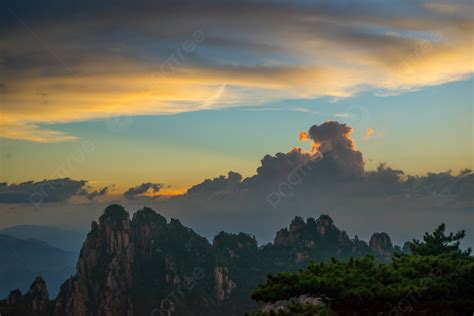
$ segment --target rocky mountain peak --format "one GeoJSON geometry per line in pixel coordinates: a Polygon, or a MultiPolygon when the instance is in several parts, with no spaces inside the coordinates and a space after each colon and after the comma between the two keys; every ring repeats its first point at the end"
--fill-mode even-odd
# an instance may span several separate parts
{"type": "Polygon", "coordinates": [[[10,305],[21,304],[23,300],[23,296],[20,290],[18,289],[14,289],[16,290],[11,291],[6,300],[6,304],[10,305]]]}
{"type": "Polygon", "coordinates": [[[152,209],[148,207],[144,207],[133,214],[132,220],[135,224],[142,223],[152,223],[156,225],[166,225],[167,223],[166,218],[161,215],[157,213],[152,209]]]}
{"type": "Polygon", "coordinates": [[[383,233],[374,233],[371,238],[369,242],[369,247],[374,251],[383,257],[389,257],[393,252],[393,246],[390,237],[387,233],[381,232],[383,233]]]}
{"type": "Polygon", "coordinates": [[[153,249],[155,238],[165,233],[167,222],[165,218],[154,211],[151,208],[145,207],[134,214],[132,220],[132,227],[135,251],[136,256],[145,257],[149,257],[153,249]]]}
{"type": "Polygon", "coordinates": [[[132,266],[134,259],[133,245],[131,243],[131,224],[128,214],[122,206],[114,204],[109,206],[104,210],[104,214],[99,219],[99,223],[92,223],[91,230],[87,236],[79,256],[76,275],[65,282],[62,286],[56,302],[56,310],[57,314],[78,315],[109,315],[122,314],[126,311],[131,311],[132,307],[130,293],[133,279],[132,272],[132,266]]]}
{"type": "Polygon", "coordinates": [[[333,225],[333,221],[328,215],[321,215],[316,222],[315,218],[309,217],[306,221],[301,217],[295,216],[291,222],[290,227],[279,230],[274,240],[274,245],[283,245],[287,246],[295,243],[308,242],[312,245],[316,240],[321,238],[329,231],[335,230],[340,231],[333,225]]]}
{"type": "Polygon", "coordinates": [[[345,233],[341,231],[336,227],[334,226],[332,218],[323,214],[316,221],[314,218],[310,217],[305,221],[302,217],[296,216],[292,221],[289,228],[285,228],[278,231],[273,244],[278,245],[286,246],[301,242],[310,242],[310,244],[314,244],[318,240],[326,236],[330,232],[337,234],[345,233]]]}
{"type": "Polygon", "coordinates": [[[31,307],[33,314],[40,314],[45,312],[48,310],[49,300],[49,296],[46,284],[42,277],[38,276],[34,281],[30,287],[29,291],[26,294],[24,299],[31,307]]]}
{"type": "Polygon", "coordinates": [[[333,219],[329,216],[325,214],[321,214],[317,221],[317,224],[327,227],[333,226],[334,224],[334,223],[333,219]]]}
{"type": "Polygon", "coordinates": [[[113,204],[105,208],[104,213],[99,219],[100,226],[106,225],[110,225],[113,229],[124,229],[124,223],[129,222],[129,215],[127,211],[120,205],[116,204],[113,204]]]}
{"type": "Polygon", "coordinates": [[[37,295],[45,296],[48,297],[48,292],[47,288],[46,283],[42,277],[41,276],[37,276],[39,277],[36,277],[32,284],[31,283],[30,289],[28,293],[29,293],[34,296],[37,295]]]}
{"type": "Polygon", "coordinates": [[[320,236],[324,236],[328,231],[334,229],[338,229],[334,226],[332,218],[327,215],[323,214],[318,218],[318,219],[316,222],[316,229],[318,232],[320,236]]]}
{"type": "Polygon", "coordinates": [[[255,237],[247,234],[242,233],[236,234],[230,234],[222,231],[214,237],[213,241],[213,245],[216,249],[224,251],[227,255],[231,257],[235,257],[243,255],[254,252],[258,251],[258,246],[255,237]]]}
{"type": "Polygon", "coordinates": [[[37,276],[31,285],[29,291],[24,295],[22,295],[21,291],[17,289],[12,291],[9,295],[6,300],[0,301],[0,305],[5,304],[8,306],[22,306],[22,313],[26,315],[30,315],[34,316],[45,315],[50,311],[50,305],[49,296],[46,284],[42,277],[37,276]]]}
{"type": "Polygon", "coordinates": [[[296,232],[302,229],[306,224],[303,218],[298,216],[295,216],[290,225],[290,232],[296,232]]]}
{"type": "Polygon", "coordinates": [[[353,256],[374,255],[378,258],[387,259],[392,253],[392,245],[387,233],[375,233],[368,246],[366,242],[358,239],[351,240],[345,232],[336,227],[329,216],[321,215],[318,219],[295,217],[287,228],[281,229],[276,235],[274,243],[259,247],[254,236],[242,233],[236,234],[221,232],[215,236],[212,244],[176,219],[168,220],[147,207],[135,212],[131,221],[128,212],[119,205],[111,205],[105,209],[98,222],[93,222],[82,248],[77,263],[76,274],[64,283],[55,301],[49,302],[45,281],[38,277],[25,297],[18,291],[13,291],[7,299],[0,302],[0,312],[3,305],[29,306],[27,315],[40,315],[43,310],[48,309],[46,314],[79,316],[94,315],[122,315],[127,316],[157,314],[188,315],[190,310],[200,310],[202,315],[238,315],[253,307],[249,293],[268,271],[277,271],[299,269],[312,260],[323,262],[331,258],[348,259],[353,256]]]}

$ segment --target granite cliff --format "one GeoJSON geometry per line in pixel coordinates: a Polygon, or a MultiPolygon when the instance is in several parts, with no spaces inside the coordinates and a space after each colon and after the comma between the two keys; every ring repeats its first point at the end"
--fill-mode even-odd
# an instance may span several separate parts
{"type": "Polygon", "coordinates": [[[369,244],[356,238],[352,239],[346,233],[335,226],[333,221],[328,215],[321,215],[318,219],[295,217],[289,227],[277,232],[274,242],[259,247],[255,237],[243,233],[233,234],[222,232],[216,235],[212,243],[175,219],[168,221],[148,207],[134,213],[131,220],[127,211],[119,204],[107,207],[97,223],[93,222],[80,253],[75,275],[64,282],[56,299],[49,301],[45,283],[39,277],[33,284],[29,292],[24,296],[14,290],[7,299],[0,302],[0,314],[5,315],[18,315],[19,308],[26,309],[33,315],[68,315],[77,316],[102,315],[106,316],[127,315],[240,315],[259,306],[250,299],[251,290],[270,272],[295,270],[304,267],[310,260],[327,261],[334,257],[344,260],[354,256],[370,254],[381,260],[388,260],[394,250],[389,235],[382,233],[373,235],[369,244]]]}

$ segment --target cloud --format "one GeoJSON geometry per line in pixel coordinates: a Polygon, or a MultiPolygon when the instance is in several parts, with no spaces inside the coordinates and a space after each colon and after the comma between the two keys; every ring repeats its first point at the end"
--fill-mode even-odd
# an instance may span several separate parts
{"type": "Polygon", "coordinates": [[[97,192],[97,191],[90,192],[86,180],[75,180],[68,178],[64,178],[60,179],[56,179],[39,181],[30,181],[17,184],[0,183],[0,203],[9,203],[13,204],[20,203],[31,203],[37,205],[42,203],[63,202],[74,196],[86,196],[91,199],[96,196],[107,194],[107,187],[97,192]]]}
{"type": "Polygon", "coordinates": [[[356,150],[353,142],[350,136],[352,132],[352,128],[350,126],[333,121],[329,121],[319,125],[314,125],[309,129],[308,133],[310,137],[314,142],[318,151],[325,157],[321,162],[323,164],[331,163],[333,162],[341,172],[359,176],[363,173],[364,164],[361,152],[356,150]]]}
{"type": "Polygon", "coordinates": [[[380,95],[397,94],[470,77],[473,71],[472,56],[473,22],[469,1],[439,1],[435,2],[390,0],[383,3],[369,0],[357,1],[271,2],[203,1],[198,4],[187,0],[165,2],[142,0],[132,3],[82,1],[72,12],[67,4],[56,1],[46,1],[39,5],[30,1],[9,1],[1,14],[2,44],[0,71],[2,75],[1,137],[41,142],[72,141],[76,137],[52,130],[49,124],[105,118],[111,115],[146,115],[169,114],[226,107],[262,104],[277,99],[309,99],[326,96],[336,99],[347,97],[368,90],[380,95]]]}
{"type": "Polygon", "coordinates": [[[305,152],[299,148],[294,148],[287,153],[278,153],[274,155],[265,155],[256,171],[255,175],[245,178],[238,173],[230,171],[228,175],[206,180],[190,188],[183,196],[186,203],[193,203],[194,199],[213,200],[219,196],[225,196],[230,208],[233,208],[234,198],[239,200],[238,206],[266,204],[271,207],[269,199],[274,194],[278,195],[278,200],[287,199],[291,201],[297,196],[303,201],[318,199],[320,194],[329,194],[333,196],[342,196],[354,198],[363,197],[393,198],[442,197],[458,200],[465,200],[468,192],[474,183],[474,178],[471,170],[464,170],[456,175],[450,172],[434,173],[429,173],[423,176],[415,176],[407,175],[401,170],[392,169],[385,163],[381,163],[375,171],[365,171],[363,156],[350,137],[353,128],[345,124],[333,121],[329,121],[318,125],[311,126],[308,132],[300,132],[300,140],[304,141],[310,139],[316,144],[316,150],[312,152],[305,152]]]}
{"type": "Polygon", "coordinates": [[[314,125],[306,132],[300,132],[301,141],[311,139],[315,145],[312,152],[305,152],[299,148],[294,148],[287,153],[278,153],[274,155],[265,155],[261,161],[261,165],[256,169],[256,174],[244,179],[239,173],[229,172],[228,177],[222,176],[212,179],[208,179],[190,188],[185,194],[186,202],[192,203],[196,200],[216,200],[216,197],[225,197],[225,201],[232,205],[236,200],[240,201],[238,206],[267,204],[266,208],[271,205],[264,199],[274,192],[283,195],[291,194],[286,192],[304,188],[317,190],[322,185],[327,188],[341,181],[362,181],[364,174],[364,165],[361,152],[356,150],[350,135],[352,131],[351,126],[332,121],[314,125]],[[261,200],[256,203],[255,198],[261,200]]]}
{"type": "Polygon", "coordinates": [[[135,187],[129,188],[125,193],[124,191],[123,197],[128,200],[134,200],[138,198],[145,197],[152,197],[156,196],[159,191],[161,190],[162,184],[156,183],[142,183],[142,184],[135,187]]]}
{"type": "Polygon", "coordinates": [[[63,132],[39,127],[37,125],[29,123],[15,122],[17,123],[8,123],[2,124],[2,132],[1,137],[5,138],[14,139],[19,139],[42,143],[52,143],[70,141],[77,140],[78,137],[64,133],[63,132]]]}
{"type": "Polygon", "coordinates": [[[110,187],[103,187],[102,189],[94,191],[88,192],[84,190],[82,193],[90,200],[93,200],[97,198],[98,197],[107,195],[110,189],[110,187]]]}
{"type": "Polygon", "coordinates": [[[206,194],[218,192],[220,193],[227,192],[232,192],[236,190],[240,184],[242,177],[239,173],[234,172],[230,171],[228,174],[227,179],[224,175],[213,179],[206,179],[201,183],[191,187],[187,190],[186,194],[189,195],[206,194]]]}
{"type": "Polygon", "coordinates": [[[369,127],[369,128],[366,129],[365,137],[368,138],[372,137],[374,134],[374,129],[369,127]]]}

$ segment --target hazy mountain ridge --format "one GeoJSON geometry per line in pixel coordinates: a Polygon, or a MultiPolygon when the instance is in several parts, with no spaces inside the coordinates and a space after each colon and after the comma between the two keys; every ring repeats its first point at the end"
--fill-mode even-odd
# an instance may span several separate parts
{"type": "Polygon", "coordinates": [[[43,241],[52,246],[68,251],[77,252],[78,254],[84,240],[84,232],[74,231],[52,226],[28,225],[16,225],[0,229],[0,234],[8,235],[20,239],[34,239],[43,241]]]}
{"type": "MultiPolygon", "coordinates": [[[[78,259],[75,275],[64,282],[57,298],[50,304],[44,304],[48,309],[39,313],[46,315],[149,315],[153,310],[155,314],[198,315],[240,315],[259,306],[249,298],[251,290],[270,272],[293,270],[303,267],[311,260],[326,261],[333,257],[344,259],[354,256],[371,254],[384,261],[394,250],[386,239],[386,233],[380,241],[380,234],[372,236],[371,245],[377,245],[374,249],[356,237],[352,239],[343,231],[336,227],[329,216],[323,214],[316,220],[312,218],[305,220],[296,216],[289,227],[278,232],[273,243],[258,247],[255,237],[245,234],[230,234],[222,232],[216,236],[211,244],[204,238],[174,219],[169,221],[149,208],[140,209],[130,220],[128,213],[120,205],[112,205],[106,208],[98,223],[93,222],[78,259]]],[[[0,306],[9,306],[11,315],[12,300],[7,298],[0,306]]]]}
{"type": "MultiPolygon", "coordinates": [[[[77,254],[73,252],[69,252],[52,246],[43,241],[32,239],[25,240],[6,235],[0,234],[0,252],[1,256],[0,265],[0,293],[3,297],[8,294],[10,290],[14,288],[27,289],[28,284],[38,275],[42,275],[48,282],[53,289],[59,289],[59,285],[69,276],[74,273],[75,262],[77,259],[77,254]]],[[[57,294],[57,290],[53,290],[53,295],[57,294]]]]}

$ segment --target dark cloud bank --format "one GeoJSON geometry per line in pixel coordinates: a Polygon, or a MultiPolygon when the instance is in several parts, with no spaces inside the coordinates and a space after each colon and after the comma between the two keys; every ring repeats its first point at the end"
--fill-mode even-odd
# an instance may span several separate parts
{"type": "Polygon", "coordinates": [[[141,185],[128,189],[123,195],[124,198],[128,200],[134,200],[138,198],[143,197],[148,193],[152,193],[154,194],[159,192],[161,188],[161,184],[157,183],[142,183],[141,185]]]}
{"type": "Polygon", "coordinates": [[[8,203],[12,204],[23,203],[31,203],[37,206],[43,203],[63,202],[74,196],[81,196],[91,200],[99,196],[107,195],[108,187],[95,191],[90,188],[86,180],[75,180],[68,178],[63,178],[61,179],[57,179],[38,181],[31,181],[15,184],[0,183],[0,203],[8,203]]]}

